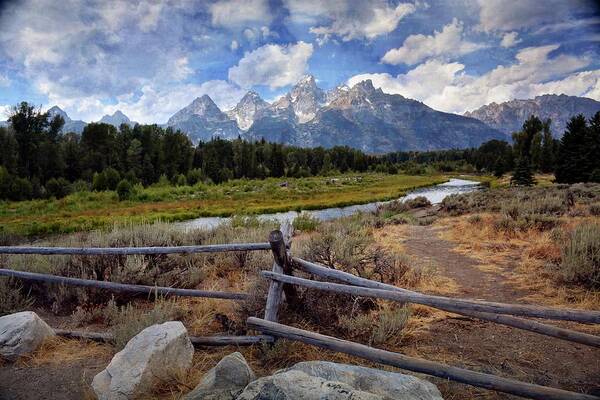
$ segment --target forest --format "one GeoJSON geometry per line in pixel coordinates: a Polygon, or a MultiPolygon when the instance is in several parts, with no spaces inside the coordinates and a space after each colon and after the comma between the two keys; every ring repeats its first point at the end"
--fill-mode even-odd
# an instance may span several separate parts
{"type": "Polygon", "coordinates": [[[23,102],[13,108],[8,127],[0,127],[0,198],[14,201],[41,198],[61,198],[73,192],[115,190],[126,195],[133,185],[149,186],[155,184],[181,186],[199,183],[219,183],[238,178],[261,179],[269,177],[305,177],[337,173],[374,171],[394,174],[400,172],[411,175],[445,172],[478,172],[500,176],[513,170],[513,184],[532,185],[534,172],[554,173],[558,182],[600,181],[600,112],[588,121],[581,115],[572,117],[561,140],[554,139],[550,132],[551,120],[543,121],[533,115],[525,122],[521,131],[513,133],[511,142],[495,140],[484,143],[478,148],[423,152],[397,152],[374,156],[348,147],[318,148],[302,148],[264,141],[248,142],[240,138],[230,141],[217,138],[194,145],[184,133],[156,125],[121,125],[118,129],[109,124],[93,123],[87,125],[81,135],[71,132],[62,132],[64,121],[59,115],[52,117],[30,104],[23,102]]]}

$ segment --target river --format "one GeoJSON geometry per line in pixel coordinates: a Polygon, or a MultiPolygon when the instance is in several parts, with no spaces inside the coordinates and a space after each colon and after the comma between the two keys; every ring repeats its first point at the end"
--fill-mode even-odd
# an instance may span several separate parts
{"type": "MultiPolygon", "coordinates": [[[[460,179],[452,179],[444,183],[414,190],[398,200],[405,200],[420,196],[424,196],[433,204],[439,203],[447,196],[453,194],[457,194],[470,192],[481,189],[482,186],[478,182],[460,179]]],[[[319,210],[309,210],[304,212],[322,221],[326,221],[339,218],[361,212],[372,212],[376,210],[378,206],[387,202],[373,202],[343,207],[326,208],[319,210]]],[[[210,229],[225,223],[229,222],[230,218],[226,217],[202,217],[187,221],[176,223],[177,226],[185,230],[192,229],[210,229]]],[[[276,220],[281,223],[286,220],[292,222],[300,213],[296,211],[289,211],[287,212],[268,214],[262,214],[257,217],[261,220],[276,220]]]]}

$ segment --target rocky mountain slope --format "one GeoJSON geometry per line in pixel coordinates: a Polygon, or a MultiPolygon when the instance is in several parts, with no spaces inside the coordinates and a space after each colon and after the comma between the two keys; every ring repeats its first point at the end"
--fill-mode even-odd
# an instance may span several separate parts
{"type": "Polygon", "coordinates": [[[263,139],[308,147],[319,146],[330,147],[338,145],[347,145],[369,152],[384,152],[400,150],[429,150],[476,146],[488,140],[496,138],[502,139],[506,136],[475,119],[436,111],[417,101],[408,99],[398,95],[390,95],[374,88],[371,81],[364,81],[351,88],[343,86],[326,93],[319,89],[312,79],[304,78],[287,95],[256,115],[255,120],[245,136],[250,139],[263,139]]]}
{"type": "Polygon", "coordinates": [[[588,118],[600,110],[600,102],[592,99],[561,94],[562,95],[546,95],[538,96],[533,99],[523,100],[513,100],[499,104],[493,103],[484,106],[463,115],[478,119],[486,124],[507,134],[520,130],[524,121],[531,115],[535,115],[544,120],[550,118],[552,122],[551,129],[555,137],[562,137],[568,121],[573,115],[583,114],[588,118]]]}
{"type": "Polygon", "coordinates": [[[61,132],[70,132],[81,133],[87,124],[86,122],[79,120],[72,120],[67,114],[64,110],[57,106],[52,106],[48,111],[49,116],[52,118],[57,115],[59,115],[63,118],[65,122],[61,132]]]}
{"type": "Polygon", "coordinates": [[[119,128],[121,124],[126,124],[133,127],[137,122],[132,121],[124,114],[120,110],[116,110],[112,115],[105,115],[97,122],[109,124],[119,128]]]}
{"type": "Polygon", "coordinates": [[[341,86],[327,92],[318,87],[313,76],[306,75],[286,94],[270,104],[265,101],[255,92],[248,92],[233,109],[224,113],[206,94],[169,118],[167,125],[185,132],[195,141],[219,137],[230,139],[240,136],[249,140],[265,140],[306,147],[346,145],[376,153],[403,150],[430,150],[477,146],[490,139],[506,139],[505,135],[475,119],[453,114],[439,112],[417,101],[405,98],[399,95],[390,95],[374,88],[371,81],[364,81],[352,87],[341,86]]]}
{"type": "Polygon", "coordinates": [[[226,114],[222,112],[209,96],[205,95],[201,97],[197,98],[189,105],[177,112],[168,121],[166,125],[187,133],[194,142],[210,140],[213,137],[218,137],[226,139],[234,139],[242,132],[235,121],[226,114]]]}

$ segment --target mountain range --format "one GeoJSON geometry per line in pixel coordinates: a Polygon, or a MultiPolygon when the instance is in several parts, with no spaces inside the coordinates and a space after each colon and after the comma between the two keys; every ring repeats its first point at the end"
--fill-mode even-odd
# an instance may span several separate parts
{"type": "MultiPolygon", "coordinates": [[[[418,101],[406,98],[398,94],[387,94],[375,88],[370,80],[359,82],[352,87],[340,86],[328,91],[320,89],[311,75],[306,75],[290,91],[271,103],[264,100],[254,91],[247,92],[233,109],[222,111],[207,94],[199,97],[170,117],[164,127],[172,127],[186,133],[193,142],[207,141],[214,137],[233,139],[240,137],[249,140],[265,140],[304,147],[347,145],[371,153],[379,153],[403,150],[432,150],[473,147],[492,139],[511,140],[510,135],[521,128],[523,121],[533,114],[543,119],[551,118],[553,132],[556,137],[561,137],[569,117],[581,113],[589,118],[600,109],[600,102],[586,98],[562,95],[545,95],[527,100],[514,100],[499,104],[492,103],[461,115],[437,111],[418,101]]],[[[61,115],[65,121],[64,131],[82,132],[87,122],[71,119],[60,107],[55,106],[47,111],[52,115],[61,115]]],[[[119,127],[123,123],[132,126],[136,124],[119,110],[112,115],[105,115],[99,121],[119,127]]]]}
{"type": "Polygon", "coordinates": [[[565,131],[568,120],[574,115],[582,114],[588,119],[600,110],[600,102],[589,98],[562,95],[555,95],[545,94],[532,99],[520,100],[513,100],[499,104],[493,103],[484,106],[463,115],[478,119],[490,126],[508,135],[521,129],[523,123],[529,116],[534,115],[543,120],[552,119],[551,130],[554,136],[560,138],[565,131]]]}

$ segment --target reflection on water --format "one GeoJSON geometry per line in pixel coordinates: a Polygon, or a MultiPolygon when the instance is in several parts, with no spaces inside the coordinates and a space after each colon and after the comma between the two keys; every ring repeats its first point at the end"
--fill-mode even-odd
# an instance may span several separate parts
{"type": "MultiPolygon", "coordinates": [[[[441,184],[414,190],[405,196],[400,198],[402,200],[410,199],[419,196],[424,196],[433,204],[439,203],[447,196],[453,194],[465,193],[481,189],[481,185],[477,182],[459,179],[450,179],[448,182],[441,184]]],[[[374,202],[344,207],[332,208],[317,210],[303,211],[322,221],[326,221],[354,214],[358,212],[372,212],[376,210],[378,205],[387,203],[385,202],[374,202]]],[[[231,219],[224,217],[203,217],[175,224],[182,229],[210,229],[227,222],[231,219]]],[[[288,212],[269,214],[264,214],[257,216],[261,220],[292,221],[300,214],[296,211],[288,211],[288,212]]]]}

